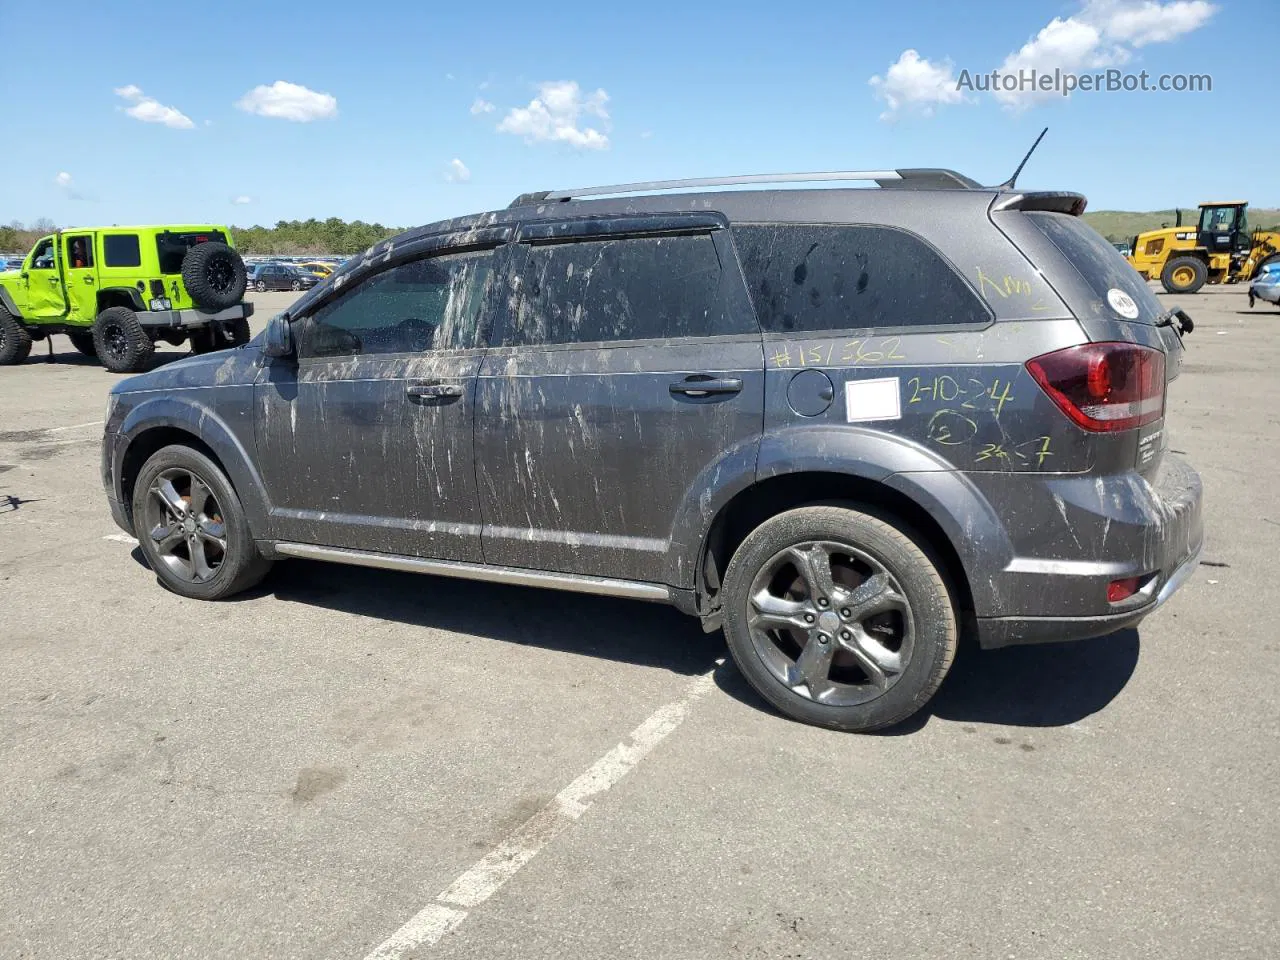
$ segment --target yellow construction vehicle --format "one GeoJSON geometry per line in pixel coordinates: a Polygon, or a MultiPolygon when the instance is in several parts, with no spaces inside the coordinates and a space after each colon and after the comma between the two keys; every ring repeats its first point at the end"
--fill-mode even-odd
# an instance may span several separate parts
{"type": "Polygon", "coordinates": [[[1198,224],[1182,226],[1179,210],[1176,225],[1142,233],[1134,238],[1127,261],[1146,279],[1158,279],[1169,293],[1194,293],[1205,284],[1232,283],[1254,279],[1265,263],[1280,261],[1280,233],[1265,231],[1250,231],[1247,222],[1247,201],[1201,203],[1198,224]]]}

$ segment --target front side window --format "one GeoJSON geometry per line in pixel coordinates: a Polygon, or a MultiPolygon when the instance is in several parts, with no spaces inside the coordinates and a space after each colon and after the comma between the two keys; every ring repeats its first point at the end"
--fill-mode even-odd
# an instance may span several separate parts
{"type": "Polygon", "coordinates": [[[731,316],[722,293],[720,261],[710,234],[604,239],[525,245],[518,250],[518,294],[511,328],[504,332],[503,346],[677,338],[754,332],[754,324],[738,330],[749,318],[731,316]]]}
{"type": "Polygon", "coordinates": [[[54,265],[54,247],[52,238],[43,238],[37,245],[32,253],[31,269],[52,269],[54,265]]]}
{"type": "Polygon", "coordinates": [[[342,295],[320,307],[304,324],[301,355],[315,357],[415,353],[431,350],[462,349],[477,347],[491,271],[492,252],[485,251],[450,255],[409,262],[368,277],[342,295]]]}
{"type": "Polygon", "coordinates": [[[986,323],[991,317],[975,294],[940,255],[919,238],[905,231],[879,226],[804,224],[748,224],[733,226],[732,232],[758,319],[764,331],[780,333],[986,323]]]}

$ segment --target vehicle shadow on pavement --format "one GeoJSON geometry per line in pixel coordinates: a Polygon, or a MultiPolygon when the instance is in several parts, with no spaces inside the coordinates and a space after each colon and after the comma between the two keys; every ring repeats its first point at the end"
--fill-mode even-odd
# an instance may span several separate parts
{"type": "Polygon", "coordinates": [[[524,645],[666,669],[678,674],[691,676],[708,672],[725,652],[721,634],[705,634],[696,620],[664,605],[636,601],[298,560],[279,563],[261,587],[244,595],[245,599],[271,595],[282,601],[321,607],[341,612],[524,645]]]}
{"type": "MultiPolygon", "coordinates": [[[[1107,636],[1088,640],[981,650],[974,644],[963,644],[947,678],[929,705],[902,723],[879,732],[885,736],[897,736],[916,733],[934,716],[956,722],[1032,727],[1066,726],[1104,709],[1124,688],[1136,668],[1141,647],[1137,630],[1126,629],[1107,636]]],[[[717,672],[717,684],[729,694],[772,714],[777,712],[754,692],[732,665],[717,672]]]]}
{"type": "MultiPolygon", "coordinates": [[[[83,355],[74,349],[60,350],[56,345],[52,354],[48,354],[48,347],[42,342],[34,343],[31,353],[25,362],[26,365],[50,364],[77,367],[97,367],[107,372],[97,358],[83,355]]],[[[187,358],[193,355],[189,351],[163,350],[155,353],[138,372],[148,372],[173,361],[187,358]]]]}

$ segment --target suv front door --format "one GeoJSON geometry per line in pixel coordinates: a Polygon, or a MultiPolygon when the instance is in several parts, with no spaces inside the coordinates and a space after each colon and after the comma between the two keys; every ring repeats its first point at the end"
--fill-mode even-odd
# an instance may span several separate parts
{"type": "Polygon", "coordinates": [[[23,275],[27,283],[28,299],[24,312],[26,318],[32,320],[60,319],[68,311],[58,264],[56,237],[47,237],[39,240],[28,259],[23,275]]]}
{"type": "Polygon", "coordinates": [[[341,293],[318,300],[292,321],[297,361],[270,363],[256,387],[256,431],[261,469],[272,504],[272,534],[275,539],[386,553],[475,562],[482,561],[472,439],[472,412],[476,377],[483,353],[482,338],[489,298],[492,249],[437,253],[360,274],[341,293]]]}
{"type": "Polygon", "coordinates": [[[718,216],[695,214],[659,218],[641,217],[526,225],[511,250],[510,291],[501,331],[482,366],[477,393],[476,449],[486,563],[654,582],[665,581],[674,519],[716,467],[753,472],[763,417],[763,348],[740,273],[720,267],[734,262],[718,216]]]}

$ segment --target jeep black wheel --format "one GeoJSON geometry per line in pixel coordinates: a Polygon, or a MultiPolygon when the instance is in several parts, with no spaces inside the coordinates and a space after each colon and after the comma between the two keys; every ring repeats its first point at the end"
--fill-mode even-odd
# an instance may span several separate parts
{"type": "Polygon", "coordinates": [[[134,529],[148,563],[166,589],[194,599],[215,600],[230,596],[259,582],[271,566],[257,549],[239,499],[224,473],[205,455],[189,447],[176,445],[163,448],[146,461],[134,485],[133,507],[134,529]]]}
{"type": "Polygon", "coordinates": [[[753,531],[737,550],[725,575],[725,632],[734,660],[753,687],[784,714],[797,720],[848,731],[870,731],[900,722],[927,704],[949,670],[957,645],[957,626],[949,592],[935,565],[909,535],[883,519],[840,506],[813,506],[782,512],[753,531]]]}
{"type": "Polygon", "coordinates": [[[196,306],[211,310],[221,310],[233,306],[241,300],[246,289],[247,277],[245,266],[239,254],[226,244],[211,241],[194,245],[187,251],[182,264],[182,276],[184,285],[196,306]]]}
{"type": "Polygon", "coordinates": [[[154,355],[154,344],[142,326],[133,310],[123,307],[109,307],[100,313],[93,327],[93,338],[95,350],[104,367],[113,372],[124,373],[142,371],[154,355]]]}
{"type": "Polygon", "coordinates": [[[97,353],[94,341],[92,329],[88,329],[82,332],[69,333],[68,336],[75,349],[82,354],[89,357],[96,357],[97,353]]]}
{"type": "Polygon", "coordinates": [[[0,365],[14,365],[22,363],[30,353],[32,345],[32,339],[28,331],[20,324],[18,320],[1,307],[0,310],[0,365]]]}

